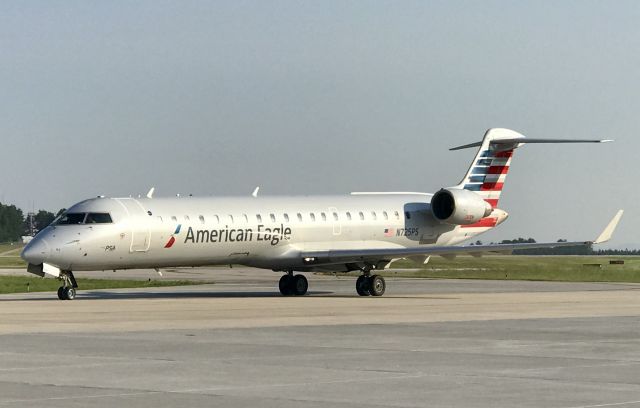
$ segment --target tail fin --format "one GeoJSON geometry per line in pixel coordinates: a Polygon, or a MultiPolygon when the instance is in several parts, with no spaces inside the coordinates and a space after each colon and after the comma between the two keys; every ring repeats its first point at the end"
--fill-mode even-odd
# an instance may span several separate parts
{"type": "Polygon", "coordinates": [[[453,148],[449,150],[459,150],[479,146],[479,150],[466,175],[457,187],[475,192],[482,196],[493,208],[497,207],[510,166],[514,150],[527,143],[599,143],[608,142],[612,140],[562,139],[530,139],[512,130],[501,128],[493,128],[486,132],[482,141],[453,148]]]}

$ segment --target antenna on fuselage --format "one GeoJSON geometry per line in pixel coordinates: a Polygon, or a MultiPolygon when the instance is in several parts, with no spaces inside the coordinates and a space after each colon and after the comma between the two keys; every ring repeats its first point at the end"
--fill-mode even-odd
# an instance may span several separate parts
{"type": "Polygon", "coordinates": [[[260,186],[257,186],[253,192],[252,195],[255,199],[258,195],[258,191],[259,193],[260,186]]]}
{"type": "Polygon", "coordinates": [[[155,192],[155,187],[152,187],[148,192],[146,195],[146,197],[150,199],[153,198],[154,190],[155,192]]]}

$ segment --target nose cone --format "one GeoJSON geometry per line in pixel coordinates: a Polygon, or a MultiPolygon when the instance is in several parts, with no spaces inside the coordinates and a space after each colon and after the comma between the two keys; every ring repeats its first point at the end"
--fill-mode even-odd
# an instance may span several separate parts
{"type": "Polygon", "coordinates": [[[47,243],[44,239],[36,237],[25,247],[21,254],[22,259],[31,264],[38,265],[43,263],[47,258],[49,254],[49,247],[47,243]]]}

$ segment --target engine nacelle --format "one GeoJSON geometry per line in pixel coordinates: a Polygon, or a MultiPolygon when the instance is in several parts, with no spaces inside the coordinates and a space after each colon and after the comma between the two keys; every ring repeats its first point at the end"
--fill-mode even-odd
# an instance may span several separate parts
{"type": "Polygon", "coordinates": [[[479,195],[469,190],[449,188],[451,189],[442,189],[435,193],[431,200],[431,210],[435,218],[444,223],[456,225],[467,225],[476,223],[481,219],[491,214],[494,208],[479,195]]]}

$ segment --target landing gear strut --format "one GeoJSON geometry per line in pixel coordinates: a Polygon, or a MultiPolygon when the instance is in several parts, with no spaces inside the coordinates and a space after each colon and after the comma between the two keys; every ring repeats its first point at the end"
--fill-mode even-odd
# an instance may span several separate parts
{"type": "Polygon", "coordinates": [[[371,275],[371,270],[375,268],[367,266],[362,269],[363,274],[359,276],[356,282],[356,290],[359,296],[381,296],[384,294],[386,287],[386,283],[383,277],[376,275],[371,275]]]}
{"type": "Polygon", "coordinates": [[[281,277],[279,283],[279,289],[282,295],[287,296],[293,295],[297,296],[301,296],[306,294],[308,289],[308,282],[307,278],[303,275],[294,275],[292,270],[288,272],[281,277]]]}
{"type": "Polygon", "coordinates": [[[57,292],[58,298],[61,300],[71,300],[75,299],[76,293],[76,289],[78,286],[72,271],[62,271],[60,274],[60,278],[63,282],[63,286],[60,287],[57,292]]]}

